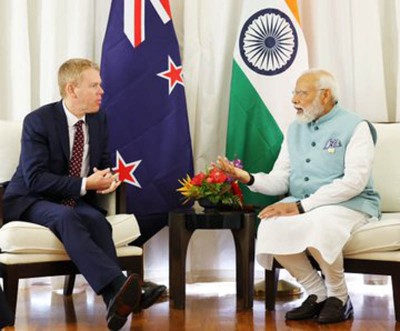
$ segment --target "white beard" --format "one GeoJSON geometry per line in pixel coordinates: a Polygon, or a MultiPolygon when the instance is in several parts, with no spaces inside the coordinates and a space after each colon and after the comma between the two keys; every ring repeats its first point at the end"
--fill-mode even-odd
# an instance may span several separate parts
{"type": "Polygon", "coordinates": [[[316,96],[311,105],[307,108],[303,108],[303,112],[300,114],[296,114],[296,118],[299,123],[304,123],[304,124],[312,122],[323,114],[323,108],[319,101],[318,97],[316,96]]]}

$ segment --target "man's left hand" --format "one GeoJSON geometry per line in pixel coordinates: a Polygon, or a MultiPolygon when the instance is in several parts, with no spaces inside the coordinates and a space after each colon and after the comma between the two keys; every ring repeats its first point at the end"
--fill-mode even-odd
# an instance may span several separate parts
{"type": "MultiPolygon", "coordinates": [[[[111,172],[109,172],[104,175],[105,180],[106,179],[111,180],[111,182],[108,188],[103,190],[97,190],[96,193],[101,194],[106,194],[114,192],[118,187],[121,183],[122,182],[118,180],[118,174],[114,174],[111,172]]],[[[94,168],[94,173],[98,172],[99,170],[96,168],[94,168]]]]}
{"type": "Polygon", "coordinates": [[[97,193],[102,194],[106,194],[114,192],[118,187],[121,183],[121,181],[114,179],[111,183],[111,184],[108,189],[104,190],[98,190],[97,193]]]}
{"type": "Polygon", "coordinates": [[[295,202],[291,203],[278,203],[267,207],[262,210],[261,211],[258,215],[259,218],[262,219],[280,216],[287,216],[298,215],[299,213],[297,206],[295,202]]]}

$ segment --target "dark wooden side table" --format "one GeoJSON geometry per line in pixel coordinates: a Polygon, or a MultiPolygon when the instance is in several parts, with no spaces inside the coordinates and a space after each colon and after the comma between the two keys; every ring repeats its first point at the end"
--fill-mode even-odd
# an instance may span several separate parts
{"type": "Polygon", "coordinates": [[[170,303],[173,308],[180,309],[185,309],[186,281],[186,256],[188,244],[192,235],[195,230],[208,229],[224,229],[231,230],[234,240],[236,251],[236,277],[237,299],[237,309],[251,309],[253,306],[254,282],[255,229],[256,223],[256,216],[254,212],[220,212],[216,211],[210,212],[196,212],[193,209],[181,211],[173,211],[169,213],[169,288],[170,303]]]}

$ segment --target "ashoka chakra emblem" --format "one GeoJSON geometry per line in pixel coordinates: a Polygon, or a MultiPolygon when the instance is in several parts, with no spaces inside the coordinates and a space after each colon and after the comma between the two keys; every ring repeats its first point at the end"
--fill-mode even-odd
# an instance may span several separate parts
{"type": "Polygon", "coordinates": [[[294,26],[289,17],[282,12],[276,9],[265,9],[256,13],[249,18],[244,25],[240,34],[239,45],[241,55],[247,66],[257,73],[265,75],[275,75],[283,72],[289,68],[293,62],[296,56],[298,47],[298,37],[294,26]]]}

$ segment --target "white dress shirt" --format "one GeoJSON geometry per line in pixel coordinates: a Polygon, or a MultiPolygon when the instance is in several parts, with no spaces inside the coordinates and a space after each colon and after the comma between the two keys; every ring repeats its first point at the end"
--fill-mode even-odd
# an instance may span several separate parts
{"type": "Polygon", "coordinates": [[[82,181],[80,195],[82,196],[86,194],[86,184],[87,178],[86,178],[89,173],[89,137],[88,128],[85,119],[85,117],[79,118],[70,112],[63,101],[63,105],[64,111],[66,115],[68,125],[69,139],[69,143],[70,159],[72,156],[72,151],[75,133],[76,129],[74,126],[79,120],[83,120],[84,122],[83,126],[84,144],[81,172],[82,181]]]}

